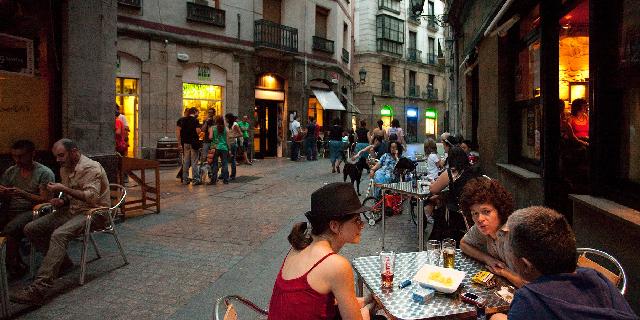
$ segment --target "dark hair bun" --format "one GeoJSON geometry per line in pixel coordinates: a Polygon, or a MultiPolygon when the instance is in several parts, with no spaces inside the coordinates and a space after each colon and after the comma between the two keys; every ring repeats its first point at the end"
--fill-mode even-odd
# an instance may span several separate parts
{"type": "Polygon", "coordinates": [[[302,250],[311,244],[312,240],[311,236],[307,232],[307,222],[299,222],[294,225],[287,239],[293,248],[298,251],[302,250]]]}

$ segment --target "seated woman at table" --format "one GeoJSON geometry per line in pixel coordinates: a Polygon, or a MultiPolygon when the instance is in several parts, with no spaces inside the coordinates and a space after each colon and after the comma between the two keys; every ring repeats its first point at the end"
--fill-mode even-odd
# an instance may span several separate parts
{"type": "Polygon", "coordinates": [[[464,186],[460,199],[460,206],[463,212],[471,214],[474,224],[461,240],[460,245],[462,252],[484,263],[489,271],[505,278],[518,288],[522,287],[525,283],[523,279],[514,272],[506,267],[505,261],[509,231],[505,224],[514,209],[514,201],[512,196],[497,180],[484,177],[472,179],[464,186]]]}
{"type": "MultiPolygon", "coordinates": [[[[429,222],[433,221],[433,229],[429,238],[436,239],[453,238],[458,244],[467,229],[462,215],[457,213],[459,210],[458,205],[461,193],[463,188],[468,181],[477,176],[470,168],[470,164],[466,154],[459,146],[451,146],[449,150],[446,162],[447,167],[431,185],[429,189],[433,195],[425,207],[425,213],[429,222]],[[447,208],[448,214],[435,215],[432,219],[435,204],[439,202],[444,202],[447,208]],[[440,194],[448,187],[449,189],[445,200],[440,199],[440,194]]],[[[450,136],[447,140],[451,139],[450,136]]]]}
{"type": "MultiPolygon", "coordinates": [[[[394,169],[398,161],[402,156],[403,148],[401,144],[397,141],[392,141],[389,145],[389,150],[381,157],[379,162],[371,169],[370,173],[370,177],[373,178],[375,183],[390,183],[395,179],[394,169]]],[[[379,188],[376,188],[375,192],[375,196],[379,196],[379,188]]]]}
{"type": "Polygon", "coordinates": [[[362,206],[351,183],[331,183],[313,192],[311,196],[311,211],[304,214],[309,222],[301,222],[294,225],[288,239],[292,247],[285,258],[274,285],[269,308],[269,319],[274,320],[305,319],[335,319],[338,314],[343,319],[370,319],[369,312],[373,304],[367,305],[364,299],[356,298],[352,267],[348,260],[338,253],[346,243],[359,244],[364,223],[359,214],[368,209],[362,206]]]}

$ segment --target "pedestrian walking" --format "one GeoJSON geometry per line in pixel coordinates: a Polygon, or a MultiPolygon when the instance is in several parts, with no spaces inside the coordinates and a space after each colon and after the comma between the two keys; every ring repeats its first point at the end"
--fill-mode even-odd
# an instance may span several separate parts
{"type": "Polygon", "coordinates": [[[183,183],[183,166],[184,162],[183,145],[182,139],[179,132],[181,126],[181,122],[186,118],[190,115],[189,114],[190,108],[186,108],[183,112],[183,117],[182,117],[177,120],[176,129],[176,138],[179,144],[180,144],[179,153],[180,166],[176,176],[177,179],[180,179],[181,183],[183,183]]]}
{"type": "Polygon", "coordinates": [[[238,126],[239,126],[242,132],[243,138],[242,148],[244,159],[244,163],[248,165],[252,165],[252,156],[251,143],[249,133],[250,124],[248,120],[248,116],[244,114],[242,121],[238,122],[238,126]]]}
{"type": "Polygon", "coordinates": [[[227,135],[227,139],[229,150],[229,155],[231,170],[230,180],[235,180],[236,176],[236,172],[237,160],[236,162],[239,140],[242,140],[242,132],[237,122],[236,121],[237,117],[231,113],[227,113],[225,116],[225,120],[228,131],[227,135]]]}
{"type": "Polygon", "coordinates": [[[388,129],[387,134],[388,139],[391,140],[390,137],[395,134],[397,136],[397,140],[401,145],[406,146],[405,138],[403,129],[400,126],[399,120],[397,119],[393,119],[391,123],[391,127],[388,129]]]}
{"type": "Polygon", "coordinates": [[[369,136],[369,141],[372,145],[375,136],[381,137],[383,141],[387,141],[388,139],[387,132],[383,129],[384,121],[380,119],[376,122],[377,126],[377,127],[370,131],[369,136]]]}
{"type": "Polygon", "coordinates": [[[300,144],[302,140],[302,135],[300,122],[298,120],[298,115],[296,113],[293,117],[293,120],[290,125],[291,137],[291,155],[290,157],[292,161],[297,161],[299,157],[300,148],[300,144]]]}
{"type": "Polygon", "coordinates": [[[213,162],[211,166],[212,178],[209,182],[209,184],[216,184],[218,177],[218,161],[221,160],[221,174],[220,176],[223,180],[223,184],[228,184],[229,180],[228,163],[229,147],[227,143],[227,131],[223,117],[217,116],[215,119],[215,125],[209,129],[211,137],[212,137],[211,148],[215,150],[213,158],[213,162]]]}
{"type": "MultiPolygon", "coordinates": [[[[200,163],[202,164],[206,163],[211,143],[211,137],[209,134],[209,129],[215,125],[215,116],[216,112],[214,108],[209,108],[207,111],[207,117],[203,123],[201,127],[201,132],[204,133],[202,148],[202,151],[200,157],[200,163]]],[[[210,181],[212,177],[212,174],[209,169],[208,177],[210,181]]],[[[200,178],[204,181],[205,176],[200,178]]],[[[204,165],[200,168],[204,167],[204,165]]]]}
{"type": "Polygon", "coordinates": [[[189,108],[189,116],[183,118],[178,123],[176,134],[178,138],[182,143],[183,156],[184,158],[182,169],[182,180],[184,185],[188,185],[190,183],[189,174],[189,168],[191,168],[191,180],[193,181],[193,185],[197,185],[201,184],[198,162],[200,155],[201,143],[199,139],[200,124],[196,117],[197,117],[197,108],[189,108]]]}
{"type": "MultiPolygon", "coordinates": [[[[356,143],[354,152],[357,153],[365,148],[370,145],[370,141],[369,136],[370,135],[369,131],[366,126],[366,122],[362,119],[359,123],[359,127],[355,130],[356,136],[356,143]]],[[[366,159],[368,154],[364,153],[360,156],[365,159],[366,159]]]]}
{"type": "Polygon", "coordinates": [[[342,137],[343,129],[340,124],[341,122],[339,118],[333,119],[333,124],[330,128],[329,133],[329,143],[330,159],[332,167],[332,173],[340,173],[340,166],[342,159],[342,151],[344,143],[343,144],[342,137]]]}
{"type": "Polygon", "coordinates": [[[317,138],[319,133],[317,129],[317,125],[314,117],[309,117],[309,122],[306,128],[305,144],[306,152],[306,157],[309,161],[313,160],[317,160],[317,138]]]}

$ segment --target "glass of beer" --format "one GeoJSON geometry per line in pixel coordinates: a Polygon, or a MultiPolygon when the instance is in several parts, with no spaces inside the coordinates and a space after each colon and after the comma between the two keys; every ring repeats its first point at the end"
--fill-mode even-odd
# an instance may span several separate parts
{"type": "Polygon", "coordinates": [[[454,268],[455,266],[455,257],[456,241],[453,239],[444,239],[442,242],[443,267],[448,268],[454,268]]]}
{"type": "Polygon", "coordinates": [[[427,254],[429,261],[430,264],[438,266],[440,265],[441,249],[441,244],[439,240],[429,240],[427,243],[427,254]]]}
{"type": "Polygon", "coordinates": [[[392,288],[393,284],[394,273],[395,259],[395,253],[391,251],[384,251],[380,252],[381,274],[382,284],[382,288],[392,288]]]}

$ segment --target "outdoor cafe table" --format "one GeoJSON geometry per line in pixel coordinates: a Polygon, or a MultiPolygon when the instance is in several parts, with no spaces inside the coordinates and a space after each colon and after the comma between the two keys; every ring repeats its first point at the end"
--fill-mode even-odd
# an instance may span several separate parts
{"type": "Polygon", "coordinates": [[[420,285],[414,281],[409,286],[402,289],[398,288],[398,283],[405,279],[412,279],[420,268],[428,262],[428,252],[399,253],[396,255],[394,275],[394,284],[391,290],[381,288],[380,260],[379,256],[358,257],[353,260],[353,266],[357,275],[357,295],[362,296],[364,284],[372,294],[376,301],[383,309],[391,319],[411,320],[420,319],[429,319],[442,317],[458,319],[473,318],[476,314],[475,307],[460,300],[459,292],[472,292],[484,300],[486,313],[507,312],[510,304],[497,296],[494,292],[509,283],[502,278],[496,276],[498,285],[491,290],[472,283],[469,278],[479,271],[483,270],[483,264],[465,255],[458,249],[455,256],[455,269],[467,272],[457,291],[452,294],[435,294],[434,298],[425,304],[416,303],[412,299],[412,292],[420,285]]]}
{"type": "MultiPolygon", "coordinates": [[[[377,184],[375,186],[381,189],[382,199],[385,199],[385,193],[389,192],[396,193],[414,198],[417,200],[417,208],[418,226],[417,230],[418,236],[418,250],[423,252],[424,242],[424,227],[424,201],[428,199],[430,195],[428,188],[425,190],[420,190],[412,187],[412,182],[397,182],[399,183],[377,184]]],[[[386,230],[385,213],[385,206],[383,203],[382,210],[382,248],[384,251],[386,230]]]]}

